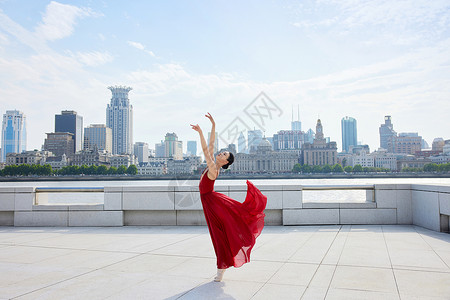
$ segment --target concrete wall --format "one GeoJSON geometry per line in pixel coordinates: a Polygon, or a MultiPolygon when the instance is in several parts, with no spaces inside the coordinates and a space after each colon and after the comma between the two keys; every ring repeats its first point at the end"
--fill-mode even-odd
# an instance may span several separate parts
{"type": "MultiPolygon", "coordinates": [[[[111,226],[144,225],[206,225],[199,194],[198,187],[185,186],[112,186],[104,188],[104,203],[89,205],[35,205],[35,189],[31,187],[9,188],[0,188],[0,226],[111,226]]],[[[257,187],[268,197],[265,220],[267,225],[302,225],[325,224],[413,224],[437,231],[449,231],[450,187],[441,186],[398,184],[382,184],[374,186],[374,191],[368,190],[365,202],[352,203],[344,202],[303,202],[301,185],[261,185],[257,187]]],[[[241,202],[245,200],[247,185],[217,185],[215,190],[241,202]]]]}

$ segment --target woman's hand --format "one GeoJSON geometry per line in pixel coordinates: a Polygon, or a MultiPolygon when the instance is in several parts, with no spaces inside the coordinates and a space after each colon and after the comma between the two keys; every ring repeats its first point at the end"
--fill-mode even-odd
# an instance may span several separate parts
{"type": "Polygon", "coordinates": [[[199,125],[197,124],[195,125],[191,124],[189,125],[193,127],[191,128],[200,133],[202,133],[202,131],[199,125]]]}
{"type": "Polygon", "coordinates": [[[215,124],[215,122],[213,118],[209,112],[205,115],[208,119],[210,119],[211,122],[214,126],[215,124]]]}

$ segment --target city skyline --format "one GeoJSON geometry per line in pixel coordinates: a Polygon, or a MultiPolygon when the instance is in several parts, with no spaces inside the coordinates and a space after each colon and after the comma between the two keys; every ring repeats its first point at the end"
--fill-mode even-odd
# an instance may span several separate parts
{"type": "Polygon", "coordinates": [[[340,121],[346,114],[358,120],[358,137],[373,150],[379,147],[378,128],[387,114],[394,118],[396,132],[418,132],[430,145],[435,137],[447,139],[450,85],[449,22],[450,3],[446,1],[418,1],[402,3],[361,1],[252,2],[128,3],[93,3],[85,0],[69,5],[54,1],[5,1],[0,4],[0,67],[3,77],[0,83],[0,114],[16,109],[27,115],[28,130],[27,149],[41,149],[46,132],[53,132],[53,116],[64,110],[74,110],[84,117],[84,124],[106,124],[104,108],[111,98],[106,86],[117,85],[133,86],[130,99],[134,107],[133,141],[147,142],[151,148],[168,132],[176,132],[182,141],[199,140],[188,124],[197,122],[205,132],[211,130],[208,120],[202,116],[208,111],[215,117],[219,133],[238,117],[262,90],[281,108],[283,114],[268,121],[264,129],[267,136],[291,128],[291,108],[300,106],[300,120],[304,131],[314,127],[319,115],[327,131],[327,135],[342,148],[340,121]]]}

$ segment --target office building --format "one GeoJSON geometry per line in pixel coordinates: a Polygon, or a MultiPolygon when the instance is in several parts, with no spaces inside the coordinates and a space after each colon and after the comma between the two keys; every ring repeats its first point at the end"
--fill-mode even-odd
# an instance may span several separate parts
{"type": "Polygon", "coordinates": [[[233,164],[229,167],[230,173],[241,173],[245,174],[252,173],[282,173],[291,172],[295,164],[298,163],[298,154],[294,152],[281,152],[273,151],[270,142],[265,138],[263,138],[260,143],[253,152],[248,154],[244,153],[237,153],[235,156],[236,158],[233,164]]]}
{"type": "Polygon", "coordinates": [[[349,151],[350,146],[356,146],[357,144],[357,123],[355,119],[351,117],[346,116],[346,117],[341,119],[342,142],[342,151],[348,153],[349,151]]]}
{"type": "Polygon", "coordinates": [[[106,114],[106,126],[112,129],[112,154],[132,154],[133,136],[133,107],[130,102],[128,94],[132,89],[131,87],[119,86],[111,86],[107,88],[112,91],[112,96],[110,104],[107,105],[106,114]]]}
{"type": "Polygon", "coordinates": [[[246,153],[248,149],[247,146],[246,140],[244,135],[242,131],[241,131],[239,136],[238,139],[238,153],[246,153]]]}
{"type": "Polygon", "coordinates": [[[444,152],[443,151],[443,149],[445,145],[445,142],[443,138],[436,138],[433,140],[432,147],[432,151],[444,152]]]}
{"type": "Polygon", "coordinates": [[[182,145],[182,141],[178,141],[178,136],[174,133],[167,133],[165,137],[164,143],[165,147],[165,154],[164,156],[175,159],[176,160],[180,160],[183,158],[182,145]]]}
{"type": "Polygon", "coordinates": [[[188,156],[197,156],[197,141],[187,141],[187,152],[188,156]]]}
{"type": "Polygon", "coordinates": [[[302,131],[298,130],[282,130],[273,135],[272,142],[273,140],[273,150],[277,151],[292,150],[300,151],[304,142],[304,135],[305,135],[302,131]]]}
{"type": "Polygon", "coordinates": [[[316,127],[316,131],[315,138],[312,144],[310,143],[304,143],[302,149],[302,158],[303,164],[312,165],[333,165],[337,163],[337,147],[336,142],[328,142],[324,137],[323,133],[323,129],[320,118],[318,119],[316,127]]]}
{"type": "Polygon", "coordinates": [[[155,146],[155,157],[165,157],[165,144],[162,140],[160,143],[156,143],[155,146]]]}
{"type": "Polygon", "coordinates": [[[256,151],[262,140],[263,136],[263,134],[261,130],[249,130],[248,133],[248,152],[251,153],[256,151]]]}
{"type": "Polygon", "coordinates": [[[422,137],[417,134],[419,133],[401,133],[397,136],[391,136],[388,141],[388,145],[387,149],[389,153],[406,154],[414,154],[421,151],[422,137]]]}
{"type": "Polygon", "coordinates": [[[134,154],[137,158],[139,164],[148,162],[149,154],[148,144],[144,142],[136,142],[134,145],[134,154]]]}
{"type": "Polygon", "coordinates": [[[6,159],[6,155],[9,153],[20,153],[26,150],[26,116],[21,112],[17,110],[8,110],[3,116],[2,128],[1,143],[1,157],[0,161],[5,163],[6,159]]]}
{"type": "Polygon", "coordinates": [[[93,149],[103,150],[111,154],[112,152],[112,129],[108,127],[104,124],[93,124],[88,127],[84,129],[84,150],[95,150],[93,149]]]}
{"type": "Polygon", "coordinates": [[[74,152],[83,150],[83,118],[74,111],[64,110],[66,111],[62,111],[60,115],[55,115],[55,132],[68,132],[73,134],[74,146],[74,152]]]}
{"type": "Polygon", "coordinates": [[[74,142],[73,138],[74,134],[67,132],[57,132],[55,133],[46,133],[47,137],[44,143],[44,150],[52,152],[56,156],[60,156],[64,154],[67,156],[74,154],[74,142]]]}
{"type": "Polygon", "coordinates": [[[380,125],[379,129],[380,139],[380,147],[386,149],[388,149],[388,144],[390,140],[391,142],[392,137],[396,136],[398,134],[394,131],[391,116],[385,116],[384,121],[385,119],[385,123],[380,125]]]}
{"type": "Polygon", "coordinates": [[[301,123],[299,115],[299,105],[298,107],[298,114],[297,119],[295,122],[294,120],[293,107],[292,109],[292,113],[291,130],[294,131],[301,131],[301,123]]]}

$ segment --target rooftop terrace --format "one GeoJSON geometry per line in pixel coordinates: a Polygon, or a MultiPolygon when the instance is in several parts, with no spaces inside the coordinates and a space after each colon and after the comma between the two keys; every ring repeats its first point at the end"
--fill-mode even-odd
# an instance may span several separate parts
{"type": "Polygon", "coordinates": [[[0,299],[450,299],[450,235],[411,225],[329,225],[325,226],[266,226],[254,249],[251,262],[240,268],[227,270],[221,283],[212,282],[216,271],[214,254],[207,228],[203,226],[83,227],[0,227],[0,299]]]}

